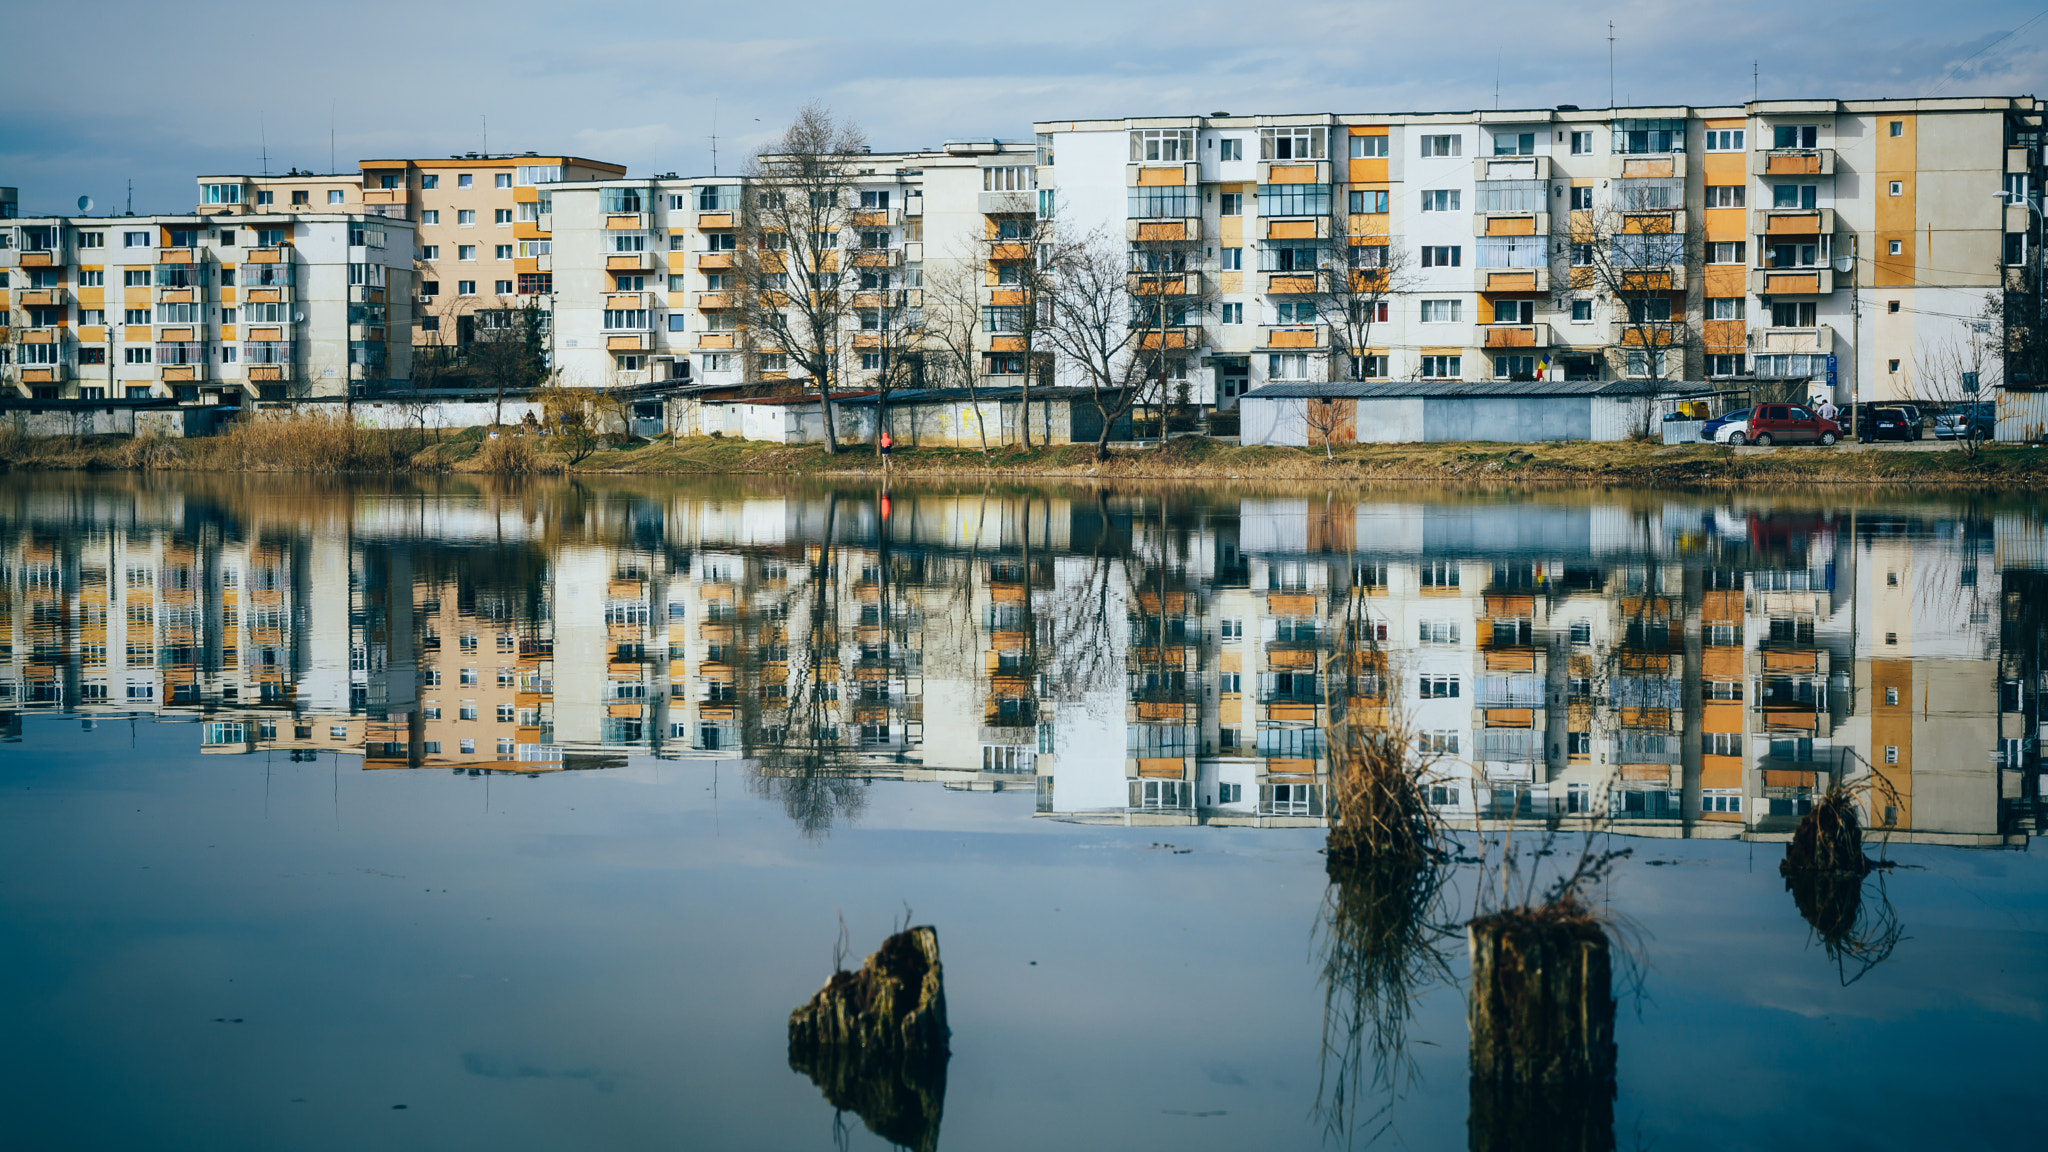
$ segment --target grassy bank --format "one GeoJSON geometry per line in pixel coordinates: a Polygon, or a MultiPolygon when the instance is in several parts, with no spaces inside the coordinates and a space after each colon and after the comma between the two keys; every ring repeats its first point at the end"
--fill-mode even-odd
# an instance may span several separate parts
{"type": "MultiPolygon", "coordinates": [[[[1990,445],[1974,457],[1959,450],[1930,452],[1860,451],[1811,447],[1742,450],[1711,446],[1622,443],[1353,445],[1326,457],[1322,450],[1241,446],[1189,437],[1159,448],[1116,452],[1108,462],[1097,461],[1090,446],[1015,449],[898,448],[890,470],[906,477],[985,476],[1081,479],[1264,480],[1366,483],[1537,483],[1630,485],[1791,484],[1947,485],[2020,488],[2048,484],[2048,449],[1990,445]]],[[[0,437],[0,467],[35,470],[179,470],[337,473],[462,472],[495,474],[610,473],[705,475],[827,475],[876,471],[881,465],[867,445],[829,454],[820,445],[788,446],[711,437],[633,443],[570,460],[549,438],[505,434],[493,442],[480,428],[450,435],[351,430],[337,417],[307,416],[237,425],[221,436],[191,441],[0,437]]]]}

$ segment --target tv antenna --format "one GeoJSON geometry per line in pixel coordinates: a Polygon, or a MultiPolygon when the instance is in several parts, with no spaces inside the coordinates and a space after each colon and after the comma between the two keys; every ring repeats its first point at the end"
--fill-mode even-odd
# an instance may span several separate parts
{"type": "Polygon", "coordinates": [[[127,184],[126,215],[133,216],[132,197],[132,191],[133,183],[132,178],[128,178],[127,184]]]}
{"type": "Polygon", "coordinates": [[[261,158],[262,172],[265,177],[269,177],[267,151],[267,130],[264,117],[259,112],[259,139],[261,151],[261,158]]]}
{"type": "Polygon", "coordinates": [[[718,100],[715,96],[712,129],[710,138],[712,176],[718,176],[717,143],[718,100]]]}
{"type": "Polygon", "coordinates": [[[1615,107],[1614,101],[1615,79],[1615,54],[1614,47],[1615,43],[1614,24],[1610,19],[1608,26],[1609,32],[1607,38],[1610,50],[1610,108],[1615,107]]]}

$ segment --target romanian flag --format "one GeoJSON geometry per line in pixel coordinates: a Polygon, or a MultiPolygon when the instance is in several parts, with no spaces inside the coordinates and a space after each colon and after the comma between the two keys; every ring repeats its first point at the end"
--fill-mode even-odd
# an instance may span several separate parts
{"type": "Polygon", "coordinates": [[[1544,379],[1549,368],[1547,357],[1539,358],[1536,367],[1536,376],[1539,380],[1544,379]]]}

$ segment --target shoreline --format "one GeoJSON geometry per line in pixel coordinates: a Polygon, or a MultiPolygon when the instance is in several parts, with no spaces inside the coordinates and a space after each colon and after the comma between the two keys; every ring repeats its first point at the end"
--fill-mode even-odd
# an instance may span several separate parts
{"type": "MultiPolygon", "coordinates": [[[[1284,482],[1349,485],[1379,484],[1709,486],[1929,486],[2023,490],[2048,485],[2048,448],[1988,443],[1973,457],[1960,448],[1668,446],[1651,442],[1445,443],[1343,446],[1327,456],[1321,449],[1241,446],[1188,436],[1151,448],[1114,450],[1106,463],[1095,460],[1093,445],[994,449],[897,447],[887,474],[906,480],[1088,481],[1099,480],[1195,483],[1284,482]]],[[[527,440],[536,452],[487,453],[484,429],[443,436],[413,432],[363,432],[338,448],[331,436],[309,437],[307,452],[294,451],[295,438],[266,437],[260,451],[229,434],[196,440],[12,439],[0,441],[0,471],[190,471],[354,475],[380,473],[492,475],[761,476],[871,479],[885,470],[866,444],[829,454],[819,445],[790,446],[712,437],[643,441],[593,452],[573,463],[540,437],[527,440]]]]}

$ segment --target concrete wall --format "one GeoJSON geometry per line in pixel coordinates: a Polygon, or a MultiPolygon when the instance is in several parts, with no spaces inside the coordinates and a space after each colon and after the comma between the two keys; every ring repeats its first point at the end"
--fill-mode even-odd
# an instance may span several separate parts
{"type": "Polygon", "coordinates": [[[1424,401],[1418,398],[1358,400],[1355,422],[1358,441],[1373,443],[1412,443],[1424,439],[1424,401]]]}
{"type": "MultiPolygon", "coordinates": [[[[389,401],[359,401],[354,408],[356,422],[360,427],[386,429],[418,428],[435,429],[459,429],[490,425],[499,418],[500,408],[496,401],[438,401],[416,405],[389,401]]],[[[506,399],[502,406],[502,423],[520,424],[530,412],[537,421],[543,418],[542,407],[537,401],[506,399]]]]}
{"type": "Polygon", "coordinates": [[[17,408],[0,412],[0,427],[27,436],[77,436],[128,435],[173,438],[211,435],[239,413],[241,409],[201,406],[157,409],[114,408],[48,409],[17,408]]]}

